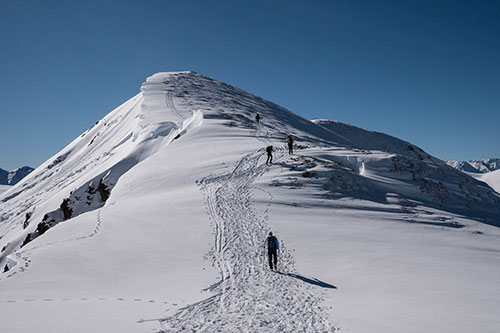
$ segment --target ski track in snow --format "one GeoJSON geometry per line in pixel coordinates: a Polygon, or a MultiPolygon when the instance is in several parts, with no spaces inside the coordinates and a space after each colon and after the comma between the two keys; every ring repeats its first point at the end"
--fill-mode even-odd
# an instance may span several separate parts
{"type": "MultiPolygon", "coordinates": [[[[264,244],[268,229],[267,224],[267,209],[264,217],[257,216],[252,204],[253,181],[268,170],[269,166],[259,163],[259,159],[263,154],[263,148],[243,157],[230,174],[205,178],[199,182],[206,199],[207,210],[214,227],[215,243],[211,252],[213,263],[221,272],[221,280],[209,288],[215,295],[197,303],[186,306],[170,317],[159,319],[164,328],[162,332],[309,332],[333,332],[337,330],[329,324],[326,313],[320,305],[322,299],[312,293],[311,287],[293,278],[269,270],[264,244]]],[[[294,259],[281,241],[278,266],[280,272],[294,272],[294,259]]],[[[278,148],[280,153],[285,149],[278,148]]]]}
{"type": "Polygon", "coordinates": [[[178,118],[182,120],[184,120],[184,118],[177,109],[174,103],[173,98],[173,92],[169,90],[166,94],[165,97],[166,106],[172,111],[173,111],[178,118]]]}
{"type": "MultiPolygon", "coordinates": [[[[12,271],[4,278],[9,278],[15,275],[15,274],[25,272],[29,267],[32,261],[27,254],[28,253],[39,248],[56,245],[64,243],[77,241],[95,236],[99,231],[102,223],[101,214],[101,209],[99,209],[97,213],[96,224],[92,232],[87,235],[43,244],[27,249],[16,254],[17,264],[10,270],[12,271]]],[[[67,301],[118,301],[143,302],[156,303],[171,304],[177,307],[177,304],[163,300],[136,298],[126,298],[120,297],[116,298],[110,297],[100,297],[96,298],[88,297],[82,298],[53,298],[33,299],[33,298],[18,300],[0,300],[0,303],[32,302],[67,301]]],[[[110,203],[109,205],[114,205],[114,203],[110,203]]]]}
{"type": "Polygon", "coordinates": [[[177,303],[174,303],[163,300],[136,298],[111,297],[77,297],[75,298],[44,298],[38,299],[30,298],[19,300],[0,300],[0,303],[7,303],[30,302],[50,302],[71,301],[109,301],[136,302],[157,303],[170,304],[177,307],[177,303]]]}

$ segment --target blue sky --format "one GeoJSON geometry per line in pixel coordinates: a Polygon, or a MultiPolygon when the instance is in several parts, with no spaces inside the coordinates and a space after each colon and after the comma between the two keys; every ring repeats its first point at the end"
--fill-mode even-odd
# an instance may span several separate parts
{"type": "Polygon", "coordinates": [[[412,142],[439,158],[464,160],[500,156],[500,2],[495,1],[204,1],[49,1],[0,0],[0,168],[13,169],[23,165],[37,166],[56,153],[103,116],[139,91],[141,84],[147,76],[159,71],[192,70],[237,86],[281,105],[307,118],[328,118],[387,133],[412,142]]]}

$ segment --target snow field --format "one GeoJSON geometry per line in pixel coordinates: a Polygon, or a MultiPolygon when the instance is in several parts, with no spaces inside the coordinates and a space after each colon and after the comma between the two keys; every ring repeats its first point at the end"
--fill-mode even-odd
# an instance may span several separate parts
{"type": "Polygon", "coordinates": [[[500,193],[500,171],[496,170],[491,172],[490,172],[477,176],[479,180],[480,180],[486,183],[499,193],[500,193]]]}
{"type": "MultiPolygon", "coordinates": [[[[447,212],[422,206],[410,207],[398,206],[399,200],[390,205],[371,202],[365,200],[344,198],[333,202],[335,209],[326,197],[318,195],[318,188],[307,184],[308,179],[301,176],[302,171],[292,171],[288,168],[275,168],[259,180],[256,187],[272,194],[271,204],[267,209],[272,218],[270,225],[293,251],[297,271],[301,274],[337,286],[337,289],[315,288],[316,292],[324,293],[325,301],[323,305],[328,311],[331,323],[341,331],[354,332],[419,332],[423,331],[452,332],[464,329],[474,331],[495,332],[500,326],[497,302],[500,291],[500,286],[496,281],[499,272],[498,241],[500,234],[497,228],[475,222],[447,212]],[[298,181],[287,181],[276,187],[274,180],[298,178],[298,181]],[[462,228],[449,227],[445,221],[456,221],[462,228]]],[[[256,202],[264,209],[267,195],[262,192],[256,202]]],[[[300,151],[309,159],[317,155],[318,151],[300,151]]]]}
{"type": "Polygon", "coordinates": [[[293,260],[286,247],[282,247],[280,254],[279,273],[268,271],[262,235],[266,235],[266,218],[257,217],[252,208],[252,192],[254,179],[266,171],[267,165],[259,165],[262,149],[243,157],[231,173],[202,180],[201,185],[206,197],[209,214],[214,226],[216,239],[213,251],[214,264],[221,270],[221,281],[211,287],[217,294],[213,297],[185,308],[174,316],[163,321],[166,332],[217,330],[240,332],[293,331],[297,332],[320,331],[333,331],[326,318],[326,314],[320,309],[320,298],[301,287],[300,283],[286,276],[286,272],[293,271],[293,260]]]}
{"type": "Polygon", "coordinates": [[[7,191],[8,190],[13,186],[9,185],[0,185],[0,194],[7,191]]]}

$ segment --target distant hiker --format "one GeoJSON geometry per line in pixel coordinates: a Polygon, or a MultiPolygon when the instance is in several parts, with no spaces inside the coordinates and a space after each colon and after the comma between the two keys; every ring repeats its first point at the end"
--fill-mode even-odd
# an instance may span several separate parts
{"type": "Polygon", "coordinates": [[[293,138],[289,135],[286,139],[287,145],[288,143],[289,153],[290,155],[293,154],[293,142],[294,142],[293,138]]]}
{"type": "Polygon", "coordinates": [[[260,120],[260,116],[258,113],[255,118],[256,123],[259,124],[260,120]]]}
{"type": "Polygon", "coordinates": [[[279,249],[279,245],[277,237],[273,236],[272,232],[269,232],[268,236],[266,240],[266,244],[268,252],[268,256],[270,268],[272,270],[277,270],[277,252],[279,249]]]}
{"type": "Polygon", "coordinates": [[[272,158],[273,160],[272,154],[273,150],[273,146],[271,145],[272,146],[267,146],[266,148],[267,156],[266,165],[268,164],[272,164],[272,158]]]}

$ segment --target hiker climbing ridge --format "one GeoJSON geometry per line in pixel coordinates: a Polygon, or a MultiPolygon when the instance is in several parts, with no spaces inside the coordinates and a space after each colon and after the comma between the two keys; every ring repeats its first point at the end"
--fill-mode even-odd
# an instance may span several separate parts
{"type": "Polygon", "coordinates": [[[270,231],[266,240],[266,245],[268,254],[269,264],[271,270],[277,270],[277,255],[279,248],[279,243],[277,237],[272,234],[270,231]]]}
{"type": "Polygon", "coordinates": [[[273,157],[272,154],[273,150],[273,146],[271,145],[266,147],[267,156],[266,165],[268,164],[272,164],[273,157]]]}
{"type": "MultiPolygon", "coordinates": [[[[262,254],[262,236],[267,228],[267,218],[258,216],[253,207],[252,198],[255,180],[270,168],[264,164],[259,164],[262,149],[243,156],[231,173],[206,178],[200,181],[201,188],[206,198],[207,210],[214,227],[215,243],[211,253],[214,264],[220,271],[222,278],[209,289],[215,294],[197,303],[187,306],[172,316],[160,320],[166,332],[216,331],[237,332],[304,332],[308,331],[331,332],[336,330],[330,326],[324,311],[320,306],[321,298],[315,295],[300,281],[284,275],[273,274],[264,268],[267,264],[262,254]]],[[[294,272],[294,259],[281,243],[280,263],[281,269],[294,272]]]]}
{"type": "Polygon", "coordinates": [[[293,145],[294,141],[292,137],[289,134],[286,139],[286,143],[288,144],[289,152],[290,155],[294,154],[293,153],[293,145]]]}

